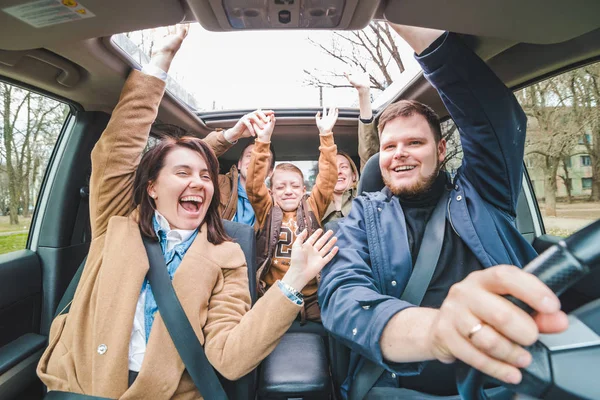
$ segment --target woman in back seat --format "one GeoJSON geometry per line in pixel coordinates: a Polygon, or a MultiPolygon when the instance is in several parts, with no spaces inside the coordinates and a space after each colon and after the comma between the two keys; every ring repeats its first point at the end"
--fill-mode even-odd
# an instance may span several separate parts
{"type": "Polygon", "coordinates": [[[106,129],[92,152],[92,175],[90,187],[90,207],[92,238],[88,259],[69,313],[58,316],[52,324],[49,344],[38,366],[38,374],[48,389],[112,398],[197,399],[201,397],[188,374],[163,322],[147,279],[148,261],[141,234],[159,241],[175,291],[212,365],[227,379],[235,380],[251,371],[273,350],[300,310],[303,300],[297,294],[337,252],[331,232],[319,238],[320,231],[306,240],[306,232],[300,235],[293,248],[292,264],[287,274],[259,300],[252,310],[244,253],[226,235],[219,214],[218,162],[209,145],[197,138],[164,139],[140,159],[165,89],[164,75],[187,33],[187,27],[178,27],[177,32],[167,36],[142,72],[133,71],[127,81],[118,104],[106,129]]]}

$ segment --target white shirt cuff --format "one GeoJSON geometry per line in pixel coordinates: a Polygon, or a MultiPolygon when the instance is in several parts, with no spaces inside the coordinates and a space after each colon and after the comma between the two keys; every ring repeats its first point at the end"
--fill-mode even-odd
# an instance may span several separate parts
{"type": "Polygon", "coordinates": [[[148,75],[153,76],[166,82],[168,76],[166,72],[160,68],[154,65],[150,64],[145,64],[142,68],[141,72],[148,75]]]}

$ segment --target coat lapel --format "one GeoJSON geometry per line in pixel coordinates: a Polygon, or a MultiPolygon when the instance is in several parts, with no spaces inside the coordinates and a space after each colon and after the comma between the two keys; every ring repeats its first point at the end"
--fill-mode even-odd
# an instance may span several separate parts
{"type": "Polygon", "coordinates": [[[94,348],[92,363],[92,376],[94,392],[119,395],[127,389],[129,343],[132,329],[135,310],[144,278],[148,269],[148,263],[137,222],[132,217],[112,217],[109,223],[103,257],[103,265],[98,277],[98,283],[95,295],[96,307],[92,344],[94,348]],[[107,378],[111,375],[115,380],[107,378]]]}

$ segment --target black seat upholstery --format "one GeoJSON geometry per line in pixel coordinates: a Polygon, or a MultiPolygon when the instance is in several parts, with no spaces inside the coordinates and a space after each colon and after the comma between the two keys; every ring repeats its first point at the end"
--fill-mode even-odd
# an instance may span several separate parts
{"type": "Polygon", "coordinates": [[[248,269],[248,277],[250,285],[250,292],[253,305],[257,301],[256,273],[257,269],[256,262],[256,247],[254,230],[251,226],[231,221],[223,220],[224,227],[227,233],[234,241],[240,245],[245,256],[248,269]]]}
{"type": "MultiPolygon", "coordinates": [[[[232,221],[223,220],[224,227],[227,233],[234,241],[240,245],[245,256],[247,265],[250,295],[252,300],[253,305],[257,299],[256,274],[256,249],[254,229],[250,226],[232,221]]],[[[217,371],[217,373],[229,400],[250,400],[255,398],[257,379],[257,371],[255,370],[236,381],[230,381],[221,376],[217,371]]]]}
{"type": "Polygon", "coordinates": [[[331,385],[325,345],[322,336],[312,333],[286,333],[276,348],[263,362],[260,373],[258,398],[262,400],[313,399],[329,399],[331,392],[331,385]]]}
{"type": "Polygon", "coordinates": [[[364,192],[377,192],[383,189],[385,185],[383,179],[381,175],[381,171],[379,165],[379,160],[380,154],[376,152],[367,162],[364,167],[359,180],[358,187],[358,195],[360,195],[364,192]]]}

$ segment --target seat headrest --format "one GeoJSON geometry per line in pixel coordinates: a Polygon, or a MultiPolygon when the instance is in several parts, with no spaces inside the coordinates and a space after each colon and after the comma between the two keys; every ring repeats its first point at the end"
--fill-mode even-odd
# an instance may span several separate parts
{"type": "Polygon", "coordinates": [[[358,195],[360,195],[364,192],[377,192],[381,190],[385,187],[381,174],[379,163],[379,152],[370,158],[365,165],[360,177],[358,187],[358,195]]]}

